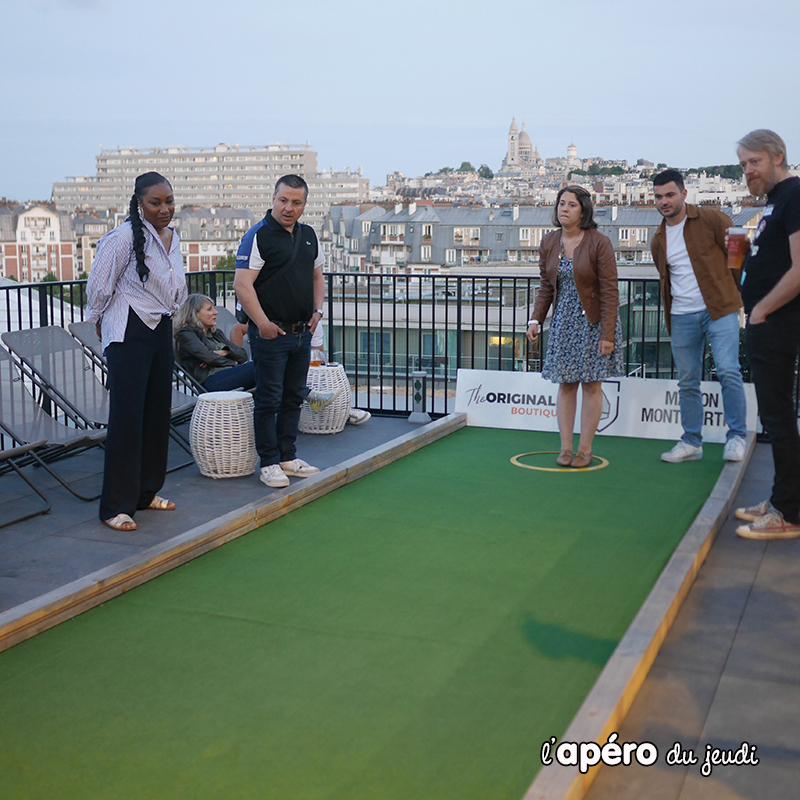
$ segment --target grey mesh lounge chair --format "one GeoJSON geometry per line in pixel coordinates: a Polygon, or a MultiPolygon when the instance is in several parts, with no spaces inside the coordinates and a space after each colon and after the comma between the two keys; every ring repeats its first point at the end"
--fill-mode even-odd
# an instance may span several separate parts
{"type": "Polygon", "coordinates": [[[17,463],[22,457],[45,444],[47,440],[41,440],[19,446],[0,450],[0,467],[7,466],[15,472],[41,499],[44,504],[43,508],[17,516],[11,519],[0,521],[0,528],[40,515],[48,513],[51,509],[51,504],[43,492],[21,471],[22,464],[17,463]]]}
{"type": "MultiPolygon", "coordinates": [[[[86,354],[95,366],[102,370],[104,385],[107,366],[101,342],[97,335],[95,325],[89,322],[82,321],[69,324],[68,328],[70,332],[82,345],[86,354]]],[[[175,368],[176,381],[190,392],[189,396],[173,387],[172,402],[173,418],[189,415],[193,409],[195,402],[191,397],[206,392],[201,383],[196,381],[181,368],[176,361],[175,368]]]]}
{"type": "Polygon", "coordinates": [[[7,435],[22,446],[36,442],[37,446],[30,454],[30,458],[43,468],[77,498],[87,501],[96,500],[100,495],[84,496],[67,483],[47,462],[84,451],[89,448],[101,446],[106,438],[105,430],[79,430],[68,427],[48,414],[24,386],[17,368],[7,351],[0,347],[0,434],[7,435]]]}
{"type": "MultiPolygon", "coordinates": [[[[86,358],[82,346],[65,330],[57,325],[3,333],[0,338],[19,360],[22,370],[46,396],[51,398],[79,428],[104,429],[108,424],[108,391],[96,375],[86,358]]],[[[172,409],[173,422],[177,416],[186,414],[195,404],[196,398],[181,394],[181,406],[172,409]]],[[[177,444],[191,454],[191,448],[186,438],[176,431],[173,423],[170,430],[170,435],[177,444]]],[[[190,461],[170,469],[172,471],[194,462],[190,461]]]]}

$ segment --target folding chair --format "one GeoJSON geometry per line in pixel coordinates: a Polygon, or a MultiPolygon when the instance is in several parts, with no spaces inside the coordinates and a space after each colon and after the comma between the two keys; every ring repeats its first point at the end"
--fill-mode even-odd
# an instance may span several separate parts
{"type": "MultiPolygon", "coordinates": [[[[107,363],[103,351],[101,342],[97,335],[95,325],[89,322],[72,322],[68,326],[69,331],[80,343],[92,363],[102,371],[104,386],[107,373],[107,363]]],[[[174,370],[176,383],[189,391],[189,397],[201,394],[206,391],[203,386],[182,369],[176,360],[174,370]]],[[[186,410],[190,412],[194,405],[192,401],[187,401],[187,394],[173,388],[172,406],[173,411],[186,405],[186,410]]]]}
{"type": "Polygon", "coordinates": [[[41,440],[16,447],[0,450],[0,464],[6,464],[41,498],[45,507],[33,512],[21,515],[10,520],[0,521],[0,528],[40,515],[48,513],[51,509],[51,503],[39,488],[22,472],[21,465],[17,463],[17,459],[46,444],[46,440],[41,440]]]}
{"type": "Polygon", "coordinates": [[[0,347],[0,433],[9,437],[21,445],[26,446],[35,442],[37,446],[30,453],[30,457],[76,497],[85,501],[96,500],[100,495],[84,496],[69,485],[47,462],[82,452],[93,447],[102,446],[106,437],[105,430],[80,430],[68,427],[51,416],[39,405],[23,384],[21,376],[7,351],[0,347]]]}
{"type": "MultiPolygon", "coordinates": [[[[52,399],[77,426],[83,428],[101,429],[107,427],[109,398],[108,391],[95,374],[85,355],[82,346],[66,330],[57,326],[47,326],[37,328],[4,333],[0,338],[18,359],[22,370],[45,396],[52,399]]],[[[190,412],[196,402],[196,398],[174,391],[173,401],[177,400],[178,405],[173,404],[170,434],[174,441],[187,452],[192,453],[187,439],[175,429],[176,420],[190,412]]],[[[170,472],[194,462],[190,461],[171,469],[170,472]]]]}

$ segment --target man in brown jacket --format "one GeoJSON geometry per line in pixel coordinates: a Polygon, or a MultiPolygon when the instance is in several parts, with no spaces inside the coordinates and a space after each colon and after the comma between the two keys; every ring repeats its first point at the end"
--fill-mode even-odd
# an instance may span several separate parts
{"type": "Polygon", "coordinates": [[[700,388],[704,342],[710,344],[722,390],[725,419],[728,429],[723,459],[730,461],[741,461],[745,455],[746,403],[739,361],[739,310],[742,305],[737,277],[728,269],[725,239],[732,220],[722,212],[685,203],[686,192],[681,174],[675,170],[667,170],[654,177],[655,204],[664,219],[652,240],[651,249],[660,277],[667,327],[670,332],[673,358],[678,371],[681,417],[684,433],[681,440],[669,451],[661,455],[662,460],[674,463],[702,458],[703,405],[700,388]]]}

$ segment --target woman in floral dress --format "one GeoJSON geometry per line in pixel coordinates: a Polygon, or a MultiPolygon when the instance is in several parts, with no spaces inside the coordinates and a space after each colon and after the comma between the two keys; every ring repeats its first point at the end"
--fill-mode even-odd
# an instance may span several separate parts
{"type": "Polygon", "coordinates": [[[526,334],[531,343],[536,341],[550,306],[554,306],[542,376],[558,384],[557,413],[561,442],[557,464],[562,467],[585,468],[592,463],[592,443],[601,417],[603,404],[602,381],[610,377],[623,375],[616,261],[610,239],[598,231],[589,192],[578,185],[562,188],[557,197],[553,220],[558,229],[544,236],[540,249],[540,286],[526,334]],[[579,384],[582,388],[581,429],[578,450],[573,452],[573,437],[579,384]]]}

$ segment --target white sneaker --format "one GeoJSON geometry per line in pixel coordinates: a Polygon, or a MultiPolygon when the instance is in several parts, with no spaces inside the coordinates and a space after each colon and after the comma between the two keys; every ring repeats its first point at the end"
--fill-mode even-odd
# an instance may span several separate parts
{"type": "Polygon", "coordinates": [[[348,417],[347,424],[356,425],[363,424],[371,418],[370,412],[351,407],[348,417]]]}
{"type": "Polygon", "coordinates": [[[274,488],[279,488],[289,486],[291,482],[279,464],[272,464],[260,469],[260,480],[268,486],[274,488]]]}
{"type": "MultiPolygon", "coordinates": [[[[280,468],[286,476],[291,476],[305,478],[310,476],[319,472],[319,468],[310,465],[302,459],[296,458],[293,460],[280,463],[280,468]]],[[[287,485],[289,483],[287,477],[287,485]]]]}
{"type": "Polygon", "coordinates": [[[724,449],[723,457],[725,461],[737,462],[743,460],[746,452],[746,442],[744,438],[740,436],[732,436],[726,443],[724,449]]]}
{"type": "Polygon", "coordinates": [[[681,440],[668,452],[662,453],[661,460],[670,463],[677,463],[687,461],[700,460],[703,455],[703,451],[702,446],[693,446],[681,440]]]}

